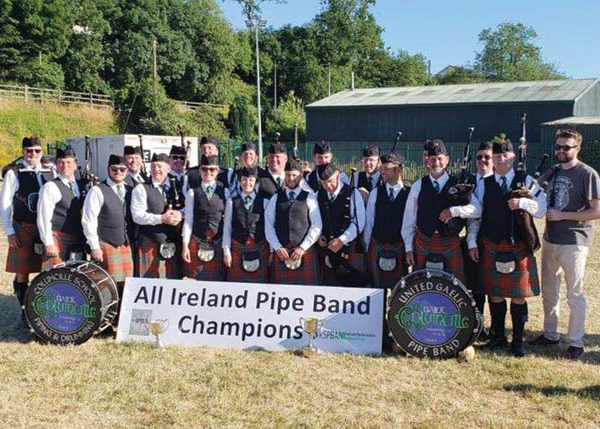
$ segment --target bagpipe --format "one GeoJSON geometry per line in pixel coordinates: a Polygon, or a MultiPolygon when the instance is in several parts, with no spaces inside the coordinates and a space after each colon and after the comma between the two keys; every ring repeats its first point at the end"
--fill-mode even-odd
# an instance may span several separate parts
{"type": "Polygon", "coordinates": [[[467,141],[463,151],[463,159],[461,163],[461,171],[458,183],[448,189],[446,196],[449,207],[466,205],[470,203],[471,196],[474,189],[474,184],[469,183],[471,156],[470,151],[472,136],[474,131],[474,127],[468,127],[467,141]]]}
{"type": "Polygon", "coordinates": [[[80,172],[81,178],[81,182],[83,186],[81,195],[81,199],[84,200],[86,195],[92,187],[100,183],[99,177],[92,174],[91,169],[92,150],[91,149],[91,140],[89,134],[84,137],[85,141],[85,150],[84,165],[82,171],[80,172]]]}

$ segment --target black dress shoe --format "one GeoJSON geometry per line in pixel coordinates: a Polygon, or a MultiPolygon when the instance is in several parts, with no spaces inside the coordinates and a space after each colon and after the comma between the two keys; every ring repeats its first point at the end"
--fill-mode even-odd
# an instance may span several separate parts
{"type": "Polygon", "coordinates": [[[514,357],[520,358],[525,356],[526,354],[523,343],[516,343],[512,342],[510,347],[511,351],[512,352],[514,357]]]}
{"type": "Polygon", "coordinates": [[[507,347],[508,343],[507,339],[503,335],[503,337],[492,337],[484,347],[487,350],[492,350],[503,349],[507,347]]]}
{"type": "Polygon", "coordinates": [[[561,341],[557,340],[551,340],[547,338],[542,334],[527,342],[529,345],[540,346],[557,345],[561,341]]]}

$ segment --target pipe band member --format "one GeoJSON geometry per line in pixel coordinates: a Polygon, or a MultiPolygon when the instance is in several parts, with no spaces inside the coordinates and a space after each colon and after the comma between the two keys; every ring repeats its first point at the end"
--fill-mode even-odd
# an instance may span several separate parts
{"type": "Polygon", "coordinates": [[[133,190],[131,198],[131,213],[134,222],[140,226],[139,231],[138,244],[139,276],[147,278],[162,278],[177,279],[181,278],[180,267],[181,232],[178,227],[183,220],[183,210],[177,210],[173,209],[174,202],[184,197],[177,194],[177,189],[171,186],[168,176],[170,169],[168,155],[154,153],[151,162],[151,177],[148,183],[138,184],[133,190]]]}
{"type": "Polygon", "coordinates": [[[491,350],[504,348],[508,345],[505,332],[505,319],[507,308],[505,298],[511,298],[511,315],[513,326],[513,334],[511,350],[515,357],[521,357],[525,355],[523,344],[523,332],[528,313],[526,298],[539,295],[539,282],[535,257],[532,249],[529,249],[522,231],[517,227],[513,217],[517,215],[516,210],[524,210],[538,219],[546,214],[546,199],[545,194],[530,175],[525,178],[526,187],[531,190],[533,198],[516,198],[510,195],[518,183],[513,166],[515,154],[510,140],[499,140],[494,142],[492,158],[495,174],[488,176],[475,190],[477,204],[481,204],[483,209],[481,219],[475,221],[472,234],[478,233],[481,242],[482,252],[476,246],[470,249],[471,257],[479,262],[479,280],[483,285],[488,296],[492,323],[491,329],[493,336],[485,347],[491,350]]]}
{"type": "Polygon", "coordinates": [[[271,247],[275,252],[271,272],[272,282],[305,285],[320,285],[318,257],[313,246],[320,237],[322,226],[317,200],[314,193],[305,190],[300,187],[303,165],[301,161],[295,160],[286,164],[284,189],[279,191],[270,199],[265,212],[265,231],[266,237],[271,247]]]}
{"type": "Polygon", "coordinates": [[[81,211],[83,203],[83,197],[84,187],[81,181],[76,180],[75,175],[77,168],[77,159],[75,153],[70,147],[64,150],[58,148],[56,157],[58,177],[42,186],[39,197],[37,223],[41,239],[45,247],[45,252],[42,264],[42,269],[47,270],[58,264],[72,260],[84,260],[84,238],[81,223],[81,211]]]}
{"type": "Polygon", "coordinates": [[[170,180],[174,179],[182,195],[185,195],[185,191],[187,191],[187,177],[185,167],[187,156],[187,149],[179,145],[172,145],[170,149],[169,156],[169,160],[171,171],[169,172],[169,176],[170,180]]]}
{"type": "MultiPolygon", "coordinates": [[[[91,252],[91,258],[100,265],[110,274],[117,285],[120,297],[122,297],[125,278],[133,276],[133,262],[129,240],[127,233],[127,221],[131,222],[131,216],[127,214],[130,205],[132,188],[125,183],[127,175],[126,157],[112,154],[109,157],[107,169],[108,176],[106,180],[91,188],[86,197],[83,205],[82,220],[83,231],[91,252]]],[[[115,323],[119,320],[117,316],[115,323]]]]}
{"type": "Polygon", "coordinates": [[[349,282],[360,273],[366,278],[365,254],[357,252],[355,241],[364,228],[365,218],[365,211],[359,191],[342,182],[340,170],[332,163],[318,166],[317,171],[321,185],[317,193],[317,198],[323,226],[318,242],[319,258],[322,270],[322,278],[325,285],[338,286],[350,286],[349,282]],[[354,268],[358,273],[347,270],[348,266],[354,268]],[[354,203],[358,202],[355,210],[354,203]]]}
{"type": "Polygon", "coordinates": [[[357,189],[358,189],[363,197],[365,204],[367,203],[370,192],[380,184],[380,177],[381,179],[380,170],[381,164],[378,145],[368,145],[363,148],[362,156],[363,171],[356,173],[355,181],[357,189]]]}
{"type": "MultiPolygon", "coordinates": [[[[200,141],[200,156],[215,157],[218,159],[219,154],[218,141],[215,137],[209,136],[203,136],[200,141]]],[[[193,189],[200,186],[202,179],[199,165],[188,169],[187,174],[187,188],[183,188],[186,194],[189,189],[193,189]]],[[[217,183],[225,188],[230,189],[233,182],[233,169],[223,167],[219,167],[216,179],[217,183]]]]}
{"type": "Polygon", "coordinates": [[[381,171],[382,183],[377,186],[370,192],[366,212],[366,222],[364,236],[365,246],[368,250],[367,261],[373,284],[377,288],[392,289],[401,278],[409,272],[406,264],[405,247],[401,232],[403,224],[406,204],[410,188],[402,182],[403,160],[401,156],[393,153],[381,155],[381,171]]]}
{"type": "Polygon", "coordinates": [[[267,169],[259,169],[258,184],[259,193],[268,199],[278,192],[283,189],[285,178],[285,167],[288,161],[287,149],[285,143],[274,142],[269,146],[267,160],[267,169]]]}
{"type": "Polygon", "coordinates": [[[143,168],[143,155],[140,147],[128,145],[124,147],[124,154],[128,170],[126,180],[126,184],[132,188],[141,183],[146,183],[149,179],[143,168]]]}
{"type": "Polygon", "coordinates": [[[202,155],[200,165],[201,183],[198,187],[187,190],[185,204],[185,220],[182,233],[183,241],[183,257],[184,263],[183,272],[186,277],[201,280],[223,281],[225,277],[222,244],[223,222],[226,203],[230,198],[229,191],[216,180],[219,171],[218,160],[217,156],[208,156],[202,155]]]}
{"type": "Polygon", "coordinates": [[[239,175],[239,193],[226,202],[223,235],[223,242],[224,262],[227,269],[226,281],[239,282],[269,283],[269,266],[270,248],[265,236],[264,213],[268,200],[262,195],[257,193],[255,189],[259,170],[255,167],[243,167],[236,171],[239,175]]]}
{"type": "Polygon", "coordinates": [[[551,169],[539,179],[539,183],[548,183],[548,210],[546,214],[546,227],[542,243],[542,292],[544,312],[544,333],[528,343],[534,345],[551,345],[559,343],[558,323],[559,315],[559,293],[562,273],[564,277],[567,293],[567,298],[570,311],[567,336],[568,346],[565,354],[566,358],[576,360],[583,354],[584,344],[586,305],[583,287],[585,264],[593,238],[593,220],[600,218],[600,180],[598,172],[578,159],[582,144],[582,135],[574,130],[557,130],[555,138],[555,155],[558,165],[551,169]]]}
{"type": "Polygon", "coordinates": [[[245,168],[250,169],[257,168],[257,175],[262,170],[258,165],[258,158],[256,146],[253,142],[247,142],[241,144],[239,159],[241,165],[233,172],[232,180],[232,184],[230,187],[231,196],[240,195],[240,183],[242,170],[245,168]]]}
{"type": "Polygon", "coordinates": [[[8,239],[9,246],[5,271],[16,274],[13,283],[14,292],[21,307],[22,306],[29,279],[29,274],[41,271],[43,247],[39,235],[36,223],[37,211],[37,201],[41,187],[47,182],[55,178],[52,170],[43,168],[41,161],[43,152],[40,139],[32,136],[22,138],[22,160],[15,163],[5,174],[0,198],[3,227],[8,239]]]}
{"type": "Polygon", "coordinates": [[[449,201],[450,194],[458,183],[458,178],[448,175],[446,169],[450,159],[443,141],[436,139],[426,141],[426,163],[428,174],[414,183],[411,189],[407,200],[402,229],[402,234],[406,248],[406,255],[407,263],[417,269],[429,268],[443,270],[456,276],[461,282],[465,282],[462,253],[459,237],[459,233],[465,225],[464,219],[471,217],[480,217],[470,197],[470,203],[460,206],[450,206],[449,201]]]}
{"type": "MultiPolygon", "coordinates": [[[[313,160],[315,165],[315,169],[306,173],[301,183],[301,186],[306,189],[316,192],[320,189],[320,182],[317,171],[318,167],[331,163],[333,160],[333,155],[330,144],[323,140],[314,144],[313,151],[313,160]]],[[[342,182],[345,184],[349,184],[349,178],[344,172],[340,172],[342,182]]]]}

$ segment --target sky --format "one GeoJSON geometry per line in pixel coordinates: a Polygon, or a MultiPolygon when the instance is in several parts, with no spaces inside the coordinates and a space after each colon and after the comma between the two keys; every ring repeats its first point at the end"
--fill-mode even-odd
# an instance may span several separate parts
{"type": "MultiPolygon", "coordinates": [[[[412,54],[423,53],[431,62],[431,69],[434,74],[448,65],[464,65],[474,62],[475,55],[482,47],[478,40],[478,34],[482,29],[495,27],[502,22],[519,22],[534,28],[538,35],[535,42],[541,49],[543,59],[554,64],[570,78],[600,77],[600,0],[545,0],[478,0],[377,0],[376,5],[371,8],[378,25],[384,29],[383,38],[385,45],[394,52],[405,50],[412,54]]],[[[277,29],[287,24],[301,25],[310,21],[321,9],[321,0],[287,0],[286,5],[266,1],[262,6],[262,16],[270,27],[277,29]]],[[[237,30],[245,27],[240,5],[235,0],[224,0],[221,4],[224,14],[237,30]]]]}

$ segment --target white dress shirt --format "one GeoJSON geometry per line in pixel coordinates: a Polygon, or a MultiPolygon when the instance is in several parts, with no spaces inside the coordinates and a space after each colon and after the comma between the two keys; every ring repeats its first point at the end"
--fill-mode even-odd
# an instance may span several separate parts
{"type": "MultiPolygon", "coordinates": [[[[365,226],[364,230],[363,239],[365,245],[365,249],[368,250],[371,237],[374,226],[376,205],[378,191],[378,187],[376,186],[369,192],[369,197],[367,201],[365,226]]],[[[388,196],[391,188],[394,192],[394,198],[396,198],[401,190],[404,186],[401,179],[397,184],[391,186],[388,182],[385,185],[388,196]]],[[[379,219],[380,223],[385,220],[379,219]]]]}
{"type": "MultiPolygon", "coordinates": [[[[223,229],[223,234],[222,247],[225,255],[231,255],[230,249],[231,247],[232,223],[233,211],[233,197],[226,201],[223,229]]],[[[251,210],[254,205],[256,197],[256,192],[254,191],[249,194],[243,191],[242,190],[240,195],[242,200],[245,204],[246,197],[250,196],[251,200],[251,210]]],[[[263,211],[267,207],[269,200],[267,199],[263,199],[263,211]]]]}
{"type": "MultiPolygon", "coordinates": [[[[468,247],[471,248],[477,247],[477,233],[474,229],[479,227],[474,224],[478,220],[474,218],[468,218],[467,221],[467,239],[468,247]]],[[[483,186],[483,180],[487,177],[494,174],[492,171],[485,175],[482,175],[478,172],[476,175],[476,182],[475,187],[479,186],[483,186]]],[[[472,192],[475,194],[475,191],[472,192]]],[[[478,200],[480,203],[482,202],[478,200]]]]}
{"type": "MultiPolygon", "coordinates": [[[[534,199],[524,198],[519,198],[519,209],[523,209],[536,218],[542,218],[545,216],[547,207],[546,195],[537,182],[537,181],[527,174],[525,186],[530,189],[534,199]]],[[[477,236],[481,226],[481,214],[474,219],[468,231],[467,241],[469,249],[477,247],[477,236]]],[[[478,208],[480,214],[483,210],[483,201],[485,193],[484,181],[476,187],[474,193],[476,197],[475,202],[478,208]]],[[[508,188],[510,188],[512,181],[515,176],[515,172],[513,168],[505,175],[508,188]]],[[[499,186],[502,186],[502,180],[500,174],[494,173],[495,179],[499,186]]]]}
{"type": "MultiPolygon", "coordinates": [[[[354,194],[350,199],[350,211],[351,221],[348,227],[338,238],[346,245],[355,239],[359,233],[363,231],[365,223],[365,209],[363,204],[358,204],[356,208],[356,217],[354,217],[354,201],[362,202],[362,196],[358,190],[354,189],[354,194]],[[356,230],[356,224],[358,224],[359,231],[356,230]]],[[[341,191],[343,183],[339,182],[337,187],[333,194],[335,201],[341,191]]],[[[330,198],[331,194],[327,193],[327,197],[330,198]]]]}
{"type": "MultiPolygon", "coordinates": [[[[304,239],[300,244],[299,247],[306,251],[317,241],[320,236],[322,228],[322,223],[317,200],[314,193],[308,191],[308,196],[306,200],[309,212],[310,227],[304,239]]],[[[275,219],[278,194],[274,194],[270,199],[265,211],[265,235],[272,249],[277,250],[283,246],[278,239],[275,229],[275,219]]],[[[286,188],[285,191],[288,198],[292,191],[295,193],[296,199],[302,190],[300,185],[293,189],[286,188]]]]}
{"type": "MultiPolygon", "coordinates": [[[[15,234],[15,232],[12,221],[13,209],[13,198],[19,187],[18,175],[11,169],[7,171],[7,172],[3,180],[2,190],[0,196],[0,207],[3,225],[6,236],[15,234]]],[[[24,160],[19,163],[20,170],[36,171],[39,185],[42,186],[42,181],[41,172],[43,171],[40,164],[34,168],[24,160]]]]}
{"type": "MultiPolygon", "coordinates": [[[[194,218],[194,189],[189,189],[186,194],[185,200],[184,217],[184,221],[182,231],[183,244],[187,246],[190,242],[193,230],[194,218]]],[[[202,181],[201,186],[202,191],[206,193],[209,186],[212,187],[213,197],[215,196],[215,189],[219,185],[215,182],[208,184],[202,181]]],[[[225,207],[227,206],[227,202],[231,199],[230,193],[228,189],[224,187],[225,207]]]]}
{"type": "MultiPolygon", "coordinates": [[[[100,249],[98,231],[98,217],[104,203],[104,197],[102,191],[98,186],[94,186],[89,191],[85,199],[82,212],[82,221],[83,231],[89,245],[92,250],[96,250],[100,249]]],[[[107,183],[118,197],[118,185],[109,178],[106,178],[107,183]]],[[[123,194],[124,196],[126,192],[125,184],[121,183],[123,194]]]]}
{"type": "MultiPolygon", "coordinates": [[[[50,246],[54,245],[54,240],[52,232],[52,226],[51,222],[56,205],[62,198],[61,192],[57,185],[54,181],[49,181],[43,185],[40,191],[37,208],[37,224],[41,240],[45,246],[50,246]]],[[[76,180],[72,180],[75,186],[75,196],[82,195],[76,180]]],[[[69,187],[69,180],[60,175],[59,176],[60,180],[65,186],[69,187]]]]}
{"type": "MultiPolygon", "coordinates": [[[[377,169],[376,172],[372,175],[367,174],[369,173],[365,173],[367,178],[367,181],[372,178],[371,182],[372,186],[371,190],[375,189],[377,186],[379,181],[380,175],[380,173],[377,169]]],[[[359,177],[360,173],[357,171],[354,175],[354,184],[357,188],[359,185],[359,177]]]]}
{"type": "MultiPolygon", "coordinates": [[[[158,225],[162,223],[162,215],[149,213],[147,210],[147,194],[143,184],[139,184],[132,190],[131,201],[131,212],[133,221],[139,225],[158,225]]],[[[162,194],[161,183],[157,182],[153,179],[151,179],[152,187],[160,189],[162,194]]],[[[169,181],[165,180],[167,191],[170,187],[169,181]]]]}
{"type": "Polygon", "coordinates": [[[135,172],[128,170],[127,175],[127,176],[132,178],[134,185],[139,184],[137,183],[142,183],[145,181],[144,180],[141,174],[141,171],[135,172]]]}
{"type": "MultiPolygon", "coordinates": [[[[444,188],[449,177],[446,171],[440,178],[436,179],[429,175],[424,178],[417,180],[412,186],[407,199],[403,220],[402,232],[402,236],[406,250],[406,252],[412,252],[414,239],[416,231],[417,218],[418,214],[418,197],[421,190],[422,179],[431,180],[433,186],[434,180],[438,182],[440,191],[444,188]]],[[[462,206],[458,206],[448,207],[453,217],[458,217],[467,219],[480,217],[481,213],[481,209],[480,205],[474,204],[475,197],[471,194],[471,200],[469,204],[462,206]]]]}

